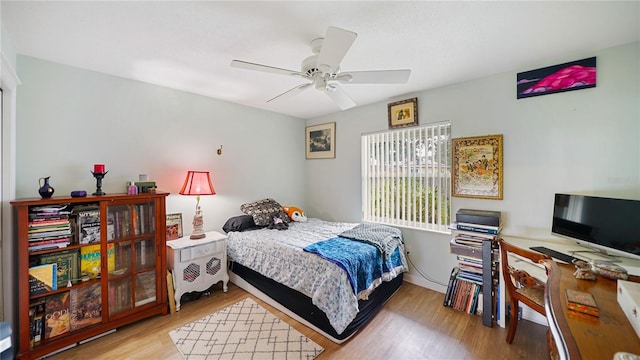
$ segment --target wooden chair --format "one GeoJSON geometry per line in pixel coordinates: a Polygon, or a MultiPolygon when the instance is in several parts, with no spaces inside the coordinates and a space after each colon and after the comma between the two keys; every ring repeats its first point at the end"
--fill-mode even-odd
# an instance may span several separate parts
{"type": "Polygon", "coordinates": [[[510,298],[510,321],[506,341],[507,343],[511,344],[514,338],[518,322],[518,313],[519,303],[522,302],[539,313],[546,316],[544,304],[544,284],[521,269],[515,268],[508,263],[508,254],[512,253],[528,259],[534,263],[538,263],[552,258],[548,255],[515,246],[506,242],[502,239],[498,239],[501,251],[501,268],[504,279],[506,292],[510,298]]]}

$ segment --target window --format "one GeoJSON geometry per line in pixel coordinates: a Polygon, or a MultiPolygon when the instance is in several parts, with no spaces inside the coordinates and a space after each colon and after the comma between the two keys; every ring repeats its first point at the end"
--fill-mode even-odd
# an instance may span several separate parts
{"type": "Polygon", "coordinates": [[[451,151],[450,122],[429,125],[362,135],[362,208],[364,221],[449,233],[448,227],[450,222],[451,174],[451,151]]]}

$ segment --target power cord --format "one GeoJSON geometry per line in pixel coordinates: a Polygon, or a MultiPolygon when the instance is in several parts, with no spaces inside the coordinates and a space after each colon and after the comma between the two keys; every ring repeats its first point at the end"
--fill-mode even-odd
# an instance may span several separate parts
{"type": "Polygon", "coordinates": [[[425,279],[430,282],[447,288],[448,284],[444,284],[435,280],[431,278],[422,271],[419,267],[415,265],[411,259],[409,250],[408,252],[407,250],[406,255],[410,265],[425,279]]]}

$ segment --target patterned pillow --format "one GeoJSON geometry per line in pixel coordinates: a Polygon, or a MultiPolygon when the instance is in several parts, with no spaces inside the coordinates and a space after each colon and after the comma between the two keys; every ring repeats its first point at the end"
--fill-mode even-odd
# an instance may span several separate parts
{"type": "Polygon", "coordinates": [[[272,223],[274,216],[280,217],[285,223],[289,223],[291,221],[288,215],[284,211],[279,203],[272,199],[268,198],[250,203],[247,203],[240,206],[240,210],[244,213],[253,216],[254,221],[257,226],[267,226],[272,223]]]}

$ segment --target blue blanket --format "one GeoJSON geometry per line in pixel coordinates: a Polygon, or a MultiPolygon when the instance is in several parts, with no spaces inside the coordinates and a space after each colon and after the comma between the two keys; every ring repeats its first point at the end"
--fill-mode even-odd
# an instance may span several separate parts
{"type": "Polygon", "coordinates": [[[384,260],[378,248],[365,242],[357,241],[341,237],[336,237],[306,246],[304,251],[316,254],[334,263],[346,271],[349,280],[356,296],[362,291],[368,289],[374,281],[382,276],[383,272],[387,272],[396,267],[402,265],[398,247],[388,259],[384,260]]]}

